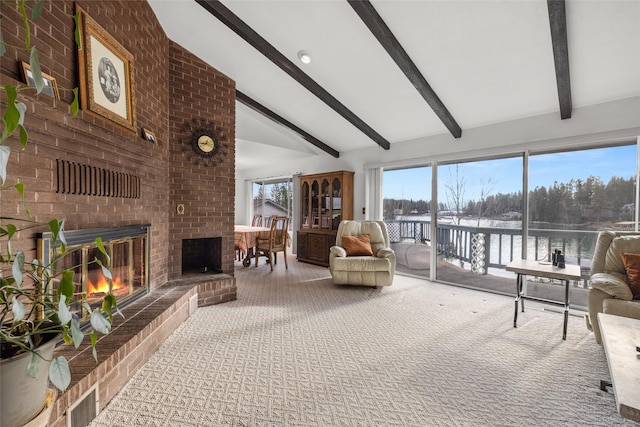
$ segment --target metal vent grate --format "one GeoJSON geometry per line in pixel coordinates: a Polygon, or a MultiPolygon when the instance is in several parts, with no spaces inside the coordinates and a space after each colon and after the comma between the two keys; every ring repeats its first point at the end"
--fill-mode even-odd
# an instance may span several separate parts
{"type": "Polygon", "coordinates": [[[91,388],[77,401],[67,410],[67,427],[87,427],[98,414],[98,395],[97,384],[91,388]]]}
{"type": "Polygon", "coordinates": [[[64,194],[69,194],[99,196],[127,198],[140,198],[140,178],[136,175],[113,171],[106,169],[58,159],[56,162],[57,186],[56,192],[64,194]]]}

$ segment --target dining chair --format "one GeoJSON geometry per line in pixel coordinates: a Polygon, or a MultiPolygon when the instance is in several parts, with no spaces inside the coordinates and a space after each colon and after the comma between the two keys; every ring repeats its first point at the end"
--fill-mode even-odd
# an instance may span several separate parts
{"type": "Polygon", "coordinates": [[[278,215],[272,215],[267,217],[263,219],[265,220],[264,221],[263,226],[266,227],[270,228],[273,220],[278,215]]]}
{"type": "Polygon", "coordinates": [[[263,254],[267,256],[272,272],[273,270],[273,265],[277,263],[277,252],[283,252],[284,256],[286,269],[288,269],[287,251],[288,237],[288,230],[289,218],[287,217],[276,216],[272,221],[270,229],[269,236],[260,236],[256,237],[255,257],[256,261],[255,263],[257,268],[259,254],[263,254]]]}

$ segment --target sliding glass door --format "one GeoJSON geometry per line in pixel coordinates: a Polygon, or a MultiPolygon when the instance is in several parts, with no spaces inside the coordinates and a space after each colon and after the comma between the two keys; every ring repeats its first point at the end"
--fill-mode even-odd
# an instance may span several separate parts
{"type": "Polygon", "coordinates": [[[432,168],[428,166],[413,168],[389,170],[385,170],[383,174],[383,218],[386,223],[392,245],[397,255],[397,271],[406,274],[417,275],[426,278],[430,278],[431,224],[431,194],[432,168]]]}
{"type": "Polygon", "coordinates": [[[437,255],[436,280],[504,293],[515,293],[515,282],[503,269],[514,258],[520,258],[521,250],[523,215],[523,156],[487,159],[462,162],[439,164],[437,171],[437,225],[436,247],[437,255]]]}

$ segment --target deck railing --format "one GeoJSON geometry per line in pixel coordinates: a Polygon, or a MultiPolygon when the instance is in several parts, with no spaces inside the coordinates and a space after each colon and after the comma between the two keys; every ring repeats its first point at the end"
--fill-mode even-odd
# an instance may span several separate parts
{"type": "MultiPolygon", "coordinates": [[[[443,223],[437,223],[435,245],[439,257],[456,260],[469,263],[472,270],[486,275],[488,268],[497,268],[504,269],[506,265],[515,259],[520,259],[522,250],[522,229],[491,227],[480,227],[443,223]]],[[[555,249],[560,249],[565,256],[568,263],[580,265],[584,278],[587,279],[598,231],[566,230],[529,228],[527,243],[529,258],[548,260],[555,249]]],[[[405,220],[385,220],[391,243],[408,242],[419,243],[434,242],[431,235],[431,221],[405,220]]]]}

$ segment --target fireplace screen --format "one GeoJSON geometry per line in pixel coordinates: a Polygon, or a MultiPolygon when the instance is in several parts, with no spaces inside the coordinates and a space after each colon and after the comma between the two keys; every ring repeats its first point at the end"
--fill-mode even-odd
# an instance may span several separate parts
{"type": "MultiPolygon", "coordinates": [[[[91,230],[65,231],[65,236],[67,243],[66,255],[54,267],[56,273],[66,270],[73,270],[76,293],[86,293],[87,301],[92,308],[99,306],[107,293],[114,294],[119,308],[148,291],[149,226],[133,226],[91,230]],[[104,246],[111,259],[110,271],[112,276],[111,285],[103,274],[102,268],[93,260],[97,259],[107,266],[106,258],[99,250],[95,242],[96,237],[101,237],[104,246]]],[[[53,252],[50,232],[41,235],[39,248],[41,253],[39,257],[46,265],[50,262],[53,252]]],[[[79,302],[70,309],[81,318],[86,317],[79,302]]]]}

